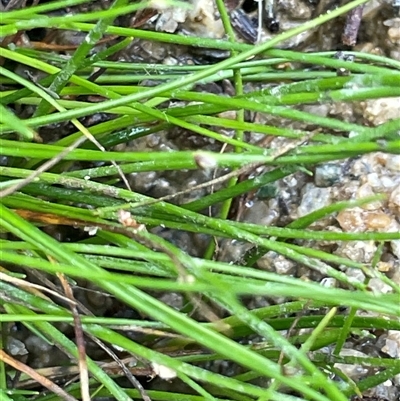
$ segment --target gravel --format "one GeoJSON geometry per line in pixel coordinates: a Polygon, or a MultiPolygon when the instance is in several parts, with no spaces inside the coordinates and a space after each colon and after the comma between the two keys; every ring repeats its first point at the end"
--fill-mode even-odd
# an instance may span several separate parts
{"type": "MultiPolygon", "coordinates": [[[[318,221],[311,228],[329,230],[335,232],[394,232],[400,230],[400,156],[376,152],[356,158],[318,164],[310,174],[296,173],[275,183],[270,196],[263,197],[260,193],[241,199],[239,220],[258,224],[283,226],[318,209],[343,200],[354,200],[385,193],[385,199],[370,202],[362,206],[346,210],[318,221]]],[[[385,55],[400,61],[400,18],[396,16],[390,0],[371,0],[363,11],[364,18],[355,50],[385,55]]],[[[163,31],[221,39],[224,33],[212,0],[193,0],[194,9],[172,8],[162,9],[143,26],[163,31]]],[[[377,126],[399,115],[400,97],[342,104],[303,106],[304,110],[324,116],[341,116],[343,120],[377,126]]],[[[214,173],[207,170],[193,171],[136,173],[128,176],[136,191],[158,198],[210,180],[214,173]]],[[[184,47],[135,39],[122,56],[125,61],[163,62],[171,65],[191,63],[210,55],[184,47]]],[[[170,131],[164,131],[136,140],[128,145],[129,150],[152,150],[203,149],[220,151],[220,144],[177,128],[170,131]]],[[[58,366],[61,357],[55,348],[22,327],[8,337],[8,351],[15,356],[25,357],[29,353],[33,367],[58,366]]],[[[372,337],[368,335],[356,342],[348,340],[341,354],[351,356],[384,355],[395,359],[400,357],[400,332],[391,330],[372,337]]],[[[315,50],[339,49],[340,35],[344,20],[339,20],[314,31],[307,32],[284,43],[284,48],[315,50]]],[[[274,252],[267,252],[256,264],[261,269],[317,281],[325,285],[337,285],[336,281],[316,272],[312,272],[274,252]]],[[[282,31],[294,27],[322,11],[326,2],[316,3],[297,0],[282,0],[278,2],[277,15],[282,31]]],[[[315,249],[330,249],[332,253],[362,263],[371,263],[379,244],[372,241],[326,242],[312,243],[315,249]]],[[[378,271],[400,285],[400,240],[393,240],[384,246],[381,258],[377,265],[378,271]]],[[[179,246],[190,254],[198,256],[203,253],[207,242],[205,237],[166,229],[160,227],[153,230],[179,246]]],[[[400,395],[400,374],[364,394],[374,400],[396,401],[400,395]]],[[[113,300],[97,292],[82,291],[77,298],[97,313],[106,313],[113,309],[113,300]]],[[[236,241],[222,240],[219,245],[218,260],[238,261],[249,246],[236,241]]],[[[355,381],[375,373],[365,366],[338,364],[334,365],[355,381]]],[[[375,293],[387,293],[393,290],[378,277],[370,279],[369,286],[375,293]]],[[[162,294],[160,299],[176,308],[182,308],[183,298],[175,294],[162,294]]],[[[173,200],[178,203],[190,202],[207,194],[206,188],[173,200]]],[[[279,149],[292,143],[289,138],[271,138],[270,149],[279,149]]],[[[342,267],[348,277],[363,282],[367,277],[359,270],[342,267]]],[[[55,43],[74,43],[83,39],[64,32],[63,36],[54,38],[55,43]]],[[[250,308],[283,301],[279,299],[270,300],[258,297],[249,301],[250,308]]],[[[256,122],[281,125],[281,120],[256,114],[252,118],[256,122]]],[[[248,142],[256,143],[265,136],[249,133],[248,142]]],[[[264,28],[261,37],[263,41],[275,35],[264,28]]],[[[212,57],[224,57],[227,53],[215,51],[212,57]]],[[[311,128],[290,122],[297,129],[311,128]]],[[[226,88],[218,85],[214,90],[223,92],[226,88]]],[[[266,169],[260,169],[253,174],[261,174],[266,169]]],[[[308,241],[294,241],[302,246],[308,241]]],[[[221,170],[214,174],[221,175],[226,172],[221,170]]],[[[240,7],[242,2],[237,1],[235,6],[240,7]]],[[[223,371],[229,370],[232,366],[226,366],[223,371]]],[[[251,20],[254,12],[247,15],[251,20]]],[[[238,40],[244,40],[238,33],[238,40]]]]}

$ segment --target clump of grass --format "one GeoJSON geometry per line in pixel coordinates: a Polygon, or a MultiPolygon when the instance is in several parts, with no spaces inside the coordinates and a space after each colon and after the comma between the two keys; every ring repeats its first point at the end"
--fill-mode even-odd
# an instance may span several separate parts
{"type": "Polygon", "coordinates": [[[301,111],[298,106],[323,102],[339,102],[400,96],[400,64],[392,59],[355,53],[355,62],[334,59],[333,52],[311,54],[274,49],[278,43],[345,13],[366,0],[355,1],[259,45],[235,44],[222,0],[217,2],[229,39],[213,40],[118,27],[113,24],[116,17],[148,5],[117,0],[108,11],[74,14],[67,17],[46,16],[48,12],[87,1],[57,1],[2,14],[1,37],[36,28],[68,29],[89,34],[68,60],[54,52],[17,47],[0,49],[5,65],[0,67],[1,81],[5,88],[0,97],[0,146],[7,163],[0,167],[1,225],[4,235],[0,258],[7,268],[0,270],[2,346],[7,342],[9,322],[21,322],[32,332],[70,356],[69,376],[80,372],[80,381],[60,386],[55,369],[49,376],[53,382],[34,374],[28,367],[1,350],[0,389],[3,400],[44,400],[101,397],[154,400],[293,400],[344,401],[400,373],[400,362],[390,358],[361,358],[341,356],[340,352],[352,330],[399,330],[399,286],[382,276],[394,292],[377,295],[369,291],[366,283],[355,283],[332,266],[345,265],[372,274],[369,266],[307,247],[290,244],[286,239],[385,241],[400,239],[399,233],[336,233],[306,229],[309,225],[328,214],[371,201],[342,202],[303,217],[287,227],[270,227],[227,220],[232,199],[322,162],[355,157],[374,151],[399,153],[399,118],[375,128],[301,111]],[[202,198],[179,206],[122,188],[112,177],[138,172],[203,168],[231,168],[221,189],[202,198]],[[125,63],[105,60],[128,44],[131,37],[232,51],[231,57],[214,65],[176,66],[125,63]],[[109,148],[175,126],[181,127],[232,147],[233,151],[222,153],[191,151],[159,152],[116,152],[109,148]],[[213,260],[214,240],[202,258],[194,258],[149,230],[158,226],[246,242],[254,247],[236,265],[213,260]],[[142,320],[92,316],[75,302],[71,289],[77,280],[86,280],[144,316],[142,320]],[[253,264],[269,249],[310,268],[318,270],[342,283],[340,289],[256,269],[253,264]],[[246,110],[320,126],[319,134],[246,122],[243,115],[246,110]],[[292,138],[294,146],[281,154],[244,142],[243,131],[292,138]],[[49,224],[88,228],[92,231],[90,238],[66,243],[58,241],[40,229],[49,224]],[[135,376],[154,374],[183,382],[191,390],[184,394],[171,385],[171,390],[145,390],[135,376]],[[50,144],[41,143],[37,128],[70,120],[78,131],[50,144]],[[194,84],[218,81],[225,77],[233,80],[237,95],[228,97],[193,91],[194,84]],[[361,364],[375,367],[380,372],[355,384],[334,367],[335,363],[361,364]],[[115,362],[114,368],[85,356],[84,336],[99,344],[115,362]],[[287,298],[285,303],[249,311],[241,301],[247,295],[287,298]],[[10,385],[7,375],[21,371],[20,384],[30,376],[51,391],[46,394],[10,385]],[[184,293],[189,303],[186,310],[178,311],[158,300],[157,292],[184,293]],[[233,366],[240,366],[243,373],[234,377],[215,373],[206,367],[213,361],[228,361],[233,366]],[[63,291],[47,280],[43,286],[35,285],[25,278],[30,270],[59,278],[63,291]],[[46,75],[36,83],[12,71],[13,63],[34,68],[46,75]],[[92,56],[89,51],[106,34],[121,36],[121,42],[92,56]],[[114,118],[86,129],[78,119],[98,113],[112,114],[114,118]],[[238,182],[239,173],[257,165],[270,166],[270,170],[259,177],[238,182]],[[243,93],[244,81],[275,82],[278,87],[243,93]],[[23,120],[11,111],[14,105],[35,106],[34,115],[23,120]],[[71,341],[59,328],[60,321],[74,326],[76,342],[71,341]],[[140,344],[118,329],[128,327],[130,331],[141,331],[145,334],[140,344]],[[254,333],[266,340],[243,346],[239,339],[254,333]],[[103,102],[89,103],[73,99],[90,94],[105,97],[103,102]],[[279,72],[273,67],[284,62],[296,62],[297,70],[279,72]],[[222,205],[218,217],[210,217],[200,212],[216,204],[222,205]],[[95,83],[88,79],[93,68],[106,68],[106,72],[95,83]],[[236,130],[234,139],[213,131],[212,126],[236,130]],[[151,88],[139,86],[144,76],[163,82],[151,88]],[[72,163],[82,161],[94,164],[90,169],[69,170],[72,163]],[[209,304],[223,308],[230,317],[217,319],[209,304]],[[195,319],[187,313],[197,307],[210,322],[195,319]],[[236,121],[220,117],[221,112],[237,110],[236,121]],[[115,347],[133,358],[122,362],[115,354],[115,347]],[[179,107],[164,108],[165,101],[187,101],[179,107]],[[132,384],[123,387],[117,379],[126,375],[132,384]],[[292,334],[292,327],[311,329],[304,334],[292,334]],[[350,71],[350,76],[336,76],[338,67],[350,71]],[[373,317],[356,316],[359,310],[375,313],[373,317]],[[320,66],[317,72],[305,71],[304,65],[320,66]],[[325,310],[327,314],[308,316],[315,309],[325,310]],[[153,346],[158,337],[163,338],[165,347],[153,346]],[[321,350],[328,345],[335,350],[329,356],[321,350]],[[341,378],[343,385],[330,379],[333,374],[341,378]],[[348,307],[346,314],[337,314],[340,306],[348,307]],[[349,90],[351,82],[357,82],[357,90],[349,90]],[[333,131],[358,135],[332,135],[333,131]]]}

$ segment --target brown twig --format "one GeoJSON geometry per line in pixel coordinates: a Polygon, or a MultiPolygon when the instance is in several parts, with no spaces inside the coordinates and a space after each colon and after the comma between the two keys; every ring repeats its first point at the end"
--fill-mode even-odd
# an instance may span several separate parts
{"type": "Polygon", "coordinates": [[[44,163],[38,168],[31,173],[30,175],[20,182],[1,191],[0,192],[0,198],[10,195],[35,180],[39,175],[52,167],[60,161],[69,153],[73,150],[80,146],[87,138],[84,136],[80,137],[73,143],[58,154],[44,163]]]}
{"type": "Polygon", "coordinates": [[[73,292],[66,278],[61,272],[57,274],[66,295],[74,303],[70,303],[70,308],[73,316],[74,324],[75,337],[78,353],[78,360],[82,401],[89,401],[91,400],[89,388],[89,378],[87,366],[85,344],[84,335],[81,321],[74,297],[73,292]]]}
{"type": "Polygon", "coordinates": [[[35,370],[23,363],[13,358],[2,350],[0,350],[0,360],[7,364],[11,366],[15,369],[22,372],[31,377],[37,382],[58,396],[66,401],[78,401],[78,400],[66,392],[60,387],[45,377],[36,372],[35,370]]]}
{"type": "Polygon", "coordinates": [[[68,303],[72,302],[69,299],[64,297],[56,291],[52,291],[52,290],[45,287],[37,284],[31,283],[25,280],[10,276],[7,274],[0,272],[0,280],[10,283],[36,295],[47,300],[51,300],[41,292],[46,292],[68,303]]]}
{"type": "MultiPolygon", "coordinates": [[[[85,347],[83,334],[83,330],[78,308],[86,315],[94,316],[89,309],[86,308],[83,304],[78,301],[76,301],[73,295],[72,290],[64,275],[59,275],[59,278],[63,286],[65,292],[67,296],[71,301],[75,302],[71,308],[72,314],[73,314],[75,334],[79,357],[79,370],[82,398],[83,401],[90,400],[85,347]]],[[[135,388],[139,391],[144,401],[151,401],[151,398],[147,394],[144,388],[131,372],[115,353],[94,335],[87,334],[90,339],[106,352],[115,362],[135,388]]],[[[149,367],[147,376],[151,374],[152,371],[149,367]]]]}
{"type": "Polygon", "coordinates": [[[343,34],[342,35],[342,42],[346,45],[350,46],[354,46],[357,41],[357,37],[362,18],[363,11],[365,6],[366,5],[362,4],[355,8],[350,11],[347,15],[343,34]]]}
{"type": "MultiPolygon", "coordinates": [[[[131,383],[138,391],[142,397],[143,401],[152,401],[144,388],[139,381],[135,378],[136,373],[134,374],[118,356],[108,347],[101,341],[96,337],[92,335],[89,335],[92,340],[100,347],[112,358],[117,366],[131,383]]],[[[153,372],[151,368],[138,368],[142,375],[151,376],[153,372]]],[[[107,370],[103,368],[103,370],[107,370]]]]}

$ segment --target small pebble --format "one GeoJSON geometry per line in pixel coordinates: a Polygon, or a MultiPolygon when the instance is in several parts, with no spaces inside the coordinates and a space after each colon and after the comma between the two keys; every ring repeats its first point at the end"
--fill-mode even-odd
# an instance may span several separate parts
{"type": "Polygon", "coordinates": [[[299,218],[300,217],[304,216],[314,211],[329,205],[331,202],[331,193],[330,188],[319,188],[314,186],[314,184],[306,184],[301,202],[297,210],[299,218]]]}
{"type": "MultiPolygon", "coordinates": [[[[371,186],[369,183],[365,183],[359,187],[356,194],[356,198],[359,199],[367,198],[376,195],[371,186]]],[[[381,201],[375,201],[373,202],[369,202],[365,204],[364,204],[360,207],[365,210],[374,210],[379,209],[383,206],[381,201]]]]}
{"type": "Polygon", "coordinates": [[[388,155],[388,157],[386,163],[386,168],[393,171],[394,172],[400,172],[400,155],[388,155]]]}
{"type": "Polygon", "coordinates": [[[386,284],[381,280],[378,278],[371,278],[368,284],[369,289],[370,289],[376,294],[383,294],[392,293],[394,289],[390,286],[386,284]]]}
{"type": "Polygon", "coordinates": [[[314,179],[315,185],[318,187],[329,187],[338,182],[340,179],[342,169],[339,164],[327,163],[322,165],[318,165],[315,170],[314,179]]]}
{"type": "Polygon", "coordinates": [[[375,231],[378,230],[383,231],[389,227],[392,221],[391,217],[385,213],[377,211],[377,212],[373,211],[375,212],[366,213],[364,214],[365,220],[365,222],[367,229],[375,231]]]}
{"type": "Polygon", "coordinates": [[[276,272],[277,273],[283,275],[289,275],[293,273],[296,266],[296,264],[292,261],[288,259],[287,259],[281,255],[278,255],[276,259],[274,261],[274,265],[276,272]]]}
{"type": "Polygon", "coordinates": [[[393,210],[394,214],[399,217],[400,217],[400,186],[396,188],[393,191],[390,195],[388,204],[389,208],[393,210]]]}
{"type": "Polygon", "coordinates": [[[25,344],[21,341],[10,336],[8,336],[7,339],[7,350],[12,356],[16,356],[18,355],[20,356],[28,354],[28,350],[26,349],[25,344]]]}
{"type": "Polygon", "coordinates": [[[361,263],[370,263],[377,249],[377,247],[374,241],[346,241],[341,244],[335,252],[335,254],[342,256],[354,261],[361,263]]]}
{"type": "Polygon", "coordinates": [[[386,353],[387,354],[393,358],[400,358],[400,331],[394,330],[389,330],[388,333],[385,343],[385,344],[382,348],[382,352],[386,353]]]}
{"type": "Polygon", "coordinates": [[[370,99],[365,102],[365,107],[364,116],[371,124],[375,126],[380,125],[390,120],[398,118],[398,114],[400,109],[400,97],[394,97],[392,98],[370,99]]]}
{"type": "MultiPolygon", "coordinates": [[[[364,376],[368,373],[368,369],[360,365],[350,364],[336,363],[334,366],[342,371],[347,376],[354,380],[358,380],[364,376]]],[[[365,358],[369,356],[364,353],[353,349],[343,348],[341,352],[340,351],[340,356],[347,357],[363,357],[365,358]]]]}
{"type": "Polygon", "coordinates": [[[336,218],[341,228],[346,232],[362,232],[366,230],[366,227],[363,216],[364,213],[362,209],[358,207],[354,208],[348,209],[339,212],[336,218]]]}
{"type": "Polygon", "coordinates": [[[352,268],[348,268],[346,271],[346,275],[354,281],[355,280],[360,283],[364,283],[365,279],[366,278],[364,274],[360,269],[352,268]]]}

